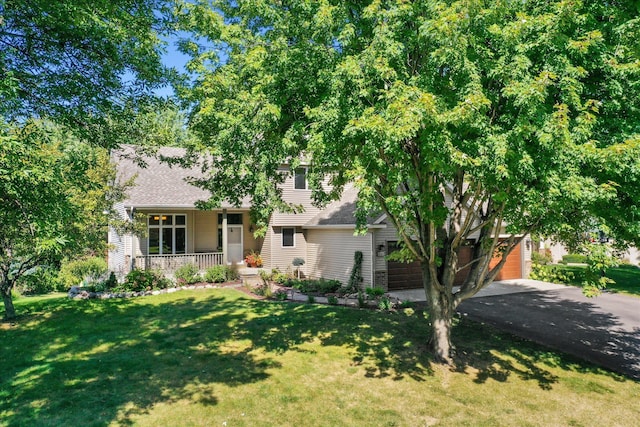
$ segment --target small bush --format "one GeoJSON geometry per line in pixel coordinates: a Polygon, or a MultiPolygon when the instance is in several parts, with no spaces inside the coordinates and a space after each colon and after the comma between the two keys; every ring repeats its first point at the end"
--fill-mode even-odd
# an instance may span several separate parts
{"type": "Polygon", "coordinates": [[[204,280],[209,283],[222,283],[231,281],[235,280],[239,277],[237,271],[228,266],[220,265],[208,268],[205,273],[204,280]]]}
{"type": "Polygon", "coordinates": [[[362,308],[366,307],[366,302],[365,295],[363,292],[359,291],[357,295],[358,305],[361,309],[362,308]]]}
{"type": "Polygon", "coordinates": [[[336,296],[332,295],[331,295],[327,297],[328,304],[333,305],[337,305],[338,303],[338,298],[336,296]]]}
{"type": "Polygon", "coordinates": [[[43,294],[55,291],[64,291],[64,285],[58,278],[57,272],[55,269],[48,267],[38,267],[29,274],[24,275],[19,278],[16,284],[16,291],[22,295],[28,295],[43,294]]]}
{"type": "Polygon", "coordinates": [[[202,280],[199,271],[198,267],[193,263],[189,263],[181,266],[176,271],[174,275],[178,283],[187,284],[192,284],[200,282],[202,280]]]}
{"type": "Polygon", "coordinates": [[[60,270],[59,277],[61,281],[67,289],[82,282],[89,284],[94,284],[100,280],[100,278],[105,276],[108,270],[107,262],[103,258],[97,257],[89,257],[63,262],[60,270]]]}
{"type": "Polygon", "coordinates": [[[269,284],[263,283],[257,285],[252,288],[252,292],[256,294],[257,295],[263,296],[267,298],[271,298],[273,294],[272,295],[272,290],[269,284]]]}
{"type": "Polygon", "coordinates": [[[572,272],[563,271],[556,266],[550,265],[546,265],[532,264],[532,269],[530,275],[530,279],[543,281],[553,283],[559,283],[570,284],[575,278],[572,272]]]}
{"type": "Polygon", "coordinates": [[[171,281],[165,277],[162,273],[149,270],[141,270],[135,269],[127,274],[123,283],[117,287],[117,290],[124,291],[129,291],[136,292],[167,288],[171,285],[171,281]]]}
{"type": "Polygon", "coordinates": [[[567,254],[562,256],[562,262],[563,264],[572,263],[586,263],[587,261],[587,257],[586,255],[578,254],[567,254]]]}
{"type": "Polygon", "coordinates": [[[287,292],[284,290],[279,290],[274,293],[273,292],[272,298],[278,301],[284,301],[288,299],[287,292]]]}
{"type": "Polygon", "coordinates": [[[375,286],[375,287],[366,288],[365,292],[370,299],[375,299],[385,294],[385,289],[379,286],[375,286]]]}
{"type": "Polygon", "coordinates": [[[552,263],[552,259],[551,255],[546,253],[542,254],[536,251],[531,252],[531,257],[532,263],[542,265],[546,265],[552,263]]]}
{"type": "Polygon", "coordinates": [[[307,303],[311,304],[315,303],[315,297],[312,295],[308,295],[307,298],[307,303]]]}
{"type": "Polygon", "coordinates": [[[334,280],[321,279],[315,280],[312,279],[306,280],[289,279],[285,283],[286,286],[294,287],[303,293],[321,293],[323,294],[336,292],[342,286],[341,282],[334,280]]]}
{"type": "Polygon", "coordinates": [[[378,304],[378,308],[382,311],[391,311],[393,308],[393,304],[389,298],[385,297],[381,298],[378,304]]]}

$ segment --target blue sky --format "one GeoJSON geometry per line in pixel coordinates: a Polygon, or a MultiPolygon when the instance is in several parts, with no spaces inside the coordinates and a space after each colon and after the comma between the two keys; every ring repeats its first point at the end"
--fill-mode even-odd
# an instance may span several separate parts
{"type": "MultiPolygon", "coordinates": [[[[168,51],[162,55],[163,63],[167,66],[176,68],[180,72],[186,72],[184,67],[190,57],[178,51],[176,44],[179,36],[164,39],[167,43],[166,50],[168,51]]],[[[173,90],[169,86],[155,91],[156,94],[160,96],[166,96],[173,95],[173,90]]]]}

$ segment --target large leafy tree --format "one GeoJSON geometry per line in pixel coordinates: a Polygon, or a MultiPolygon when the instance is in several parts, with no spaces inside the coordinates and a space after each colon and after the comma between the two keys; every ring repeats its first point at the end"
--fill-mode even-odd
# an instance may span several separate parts
{"type": "Polygon", "coordinates": [[[568,237],[595,224],[606,224],[620,242],[639,242],[640,114],[640,11],[635,1],[564,0],[538,1],[317,1],[207,1],[190,7],[181,19],[206,45],[185,41],[183,48],[194,55],[191,66],[200,79],[181,94],[194,105],[191,124],[200,141],[193,148],[211,153],[210,184],[200,183],[215,191],[211,203],[253,196],[254,213],[264,226],[272,209],[286,209],[275,184],[280,181],[279,166],[306,156],[311,160],[310,179],[318,203],[338,197],[345,184],[352,181],[358,189],[361,224],[370,210],[382,209],[397,228],[403,244],[402,257],[421,262],[432,330],[430,341],[437,361],[450,361],[450,331],[455,307],[493,281],[509,254],[528,232],[568,237]],[[459,264],[458,252],[462,245],[472,246],[472,263],[459,264]],[[465,267],[470,271],[463,286],[454,289],[454,274],[465,267]],[[321,188],[322,179],[330,177],[331,188],[321,188]],[[489,261],[497,254],[502,260],[495,265],[489,261]]]}
{"type": "Polygon", "coordinates": [[[110,207],[123,196],[122,189],[113,186],[116,171],[110,163],[107,151],[81,142],[59,128],[46,123],[30,121],[22,126],[11,127],[5,126],[0,130],[0,220],[3,225],[0,229],[0,292],[4,300],[5,318],[12,319],[16,314],[13,306],[11,292],[17,281],[38,267],[54,264],[65,256],[77,256],[89,251],[100,252],[106,249],[105,235],[110,207]]]}
{"type": "Polygon", "coordinates": [[[15,118],[44,117],[54,119],[86,132],[92,130],[106,114],[114,117],[127,114],[140,100],[151,94],[153,89],[168,84],[176,75],[161,64],[162,36],[172,32],[175,2],[171,0],[0,0],[0,115],[10,120],[15,118]]]}

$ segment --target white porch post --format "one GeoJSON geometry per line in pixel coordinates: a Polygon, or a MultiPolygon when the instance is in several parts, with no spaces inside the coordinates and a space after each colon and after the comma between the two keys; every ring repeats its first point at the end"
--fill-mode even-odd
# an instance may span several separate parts
{"type": "Polygon", "coordinates": [[[223,265],[227,265],[228,261],[228,237],[227,214],[227,210],[223,208],[222,213],[222,249],[223,253],[222,258],[223,265]]]}

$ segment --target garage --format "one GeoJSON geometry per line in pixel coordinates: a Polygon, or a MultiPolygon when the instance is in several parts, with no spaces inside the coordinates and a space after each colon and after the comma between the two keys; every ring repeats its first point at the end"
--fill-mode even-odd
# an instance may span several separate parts
{"type": "MultiPolygon", "coordinates": [[[[422,274],[419,262],[407,263],[387,261],[388,285],[389,290],[413,289],[422,287],[422,274]]],[[[495,280],[504,280],[522,278],[521,253],[521,246],[519,243],[508,257],[505,265],[495,280]]],[[[472,254],[472,248],[469,246],[463,246],[459,251],[458,255],[459,259],[459,265],[464,265],[470,262],[472,254]]],[[[469,270],[468,267],[457,274],[455,280],[455,285],[461,285],[464,281],[469,270]]],[[[386,246],[388,254],[397,250],[398,242],[394,241],[388,241],[386,246]]],[[[491,268],[499,262],[499,258],[494,258],[490,264],[491,268]]]]}
{"type": "MultiPolygon", "coordinates": [[[[521,243],[519,243],[513,250],[509,255],[505,264],[501,270],[495,280],[506,280],[522,278],[522,262],[521,243]]],[[[490,267],[493,268],[501,259],[497,257],[492,259],[490,263],[490,267]]]]}

